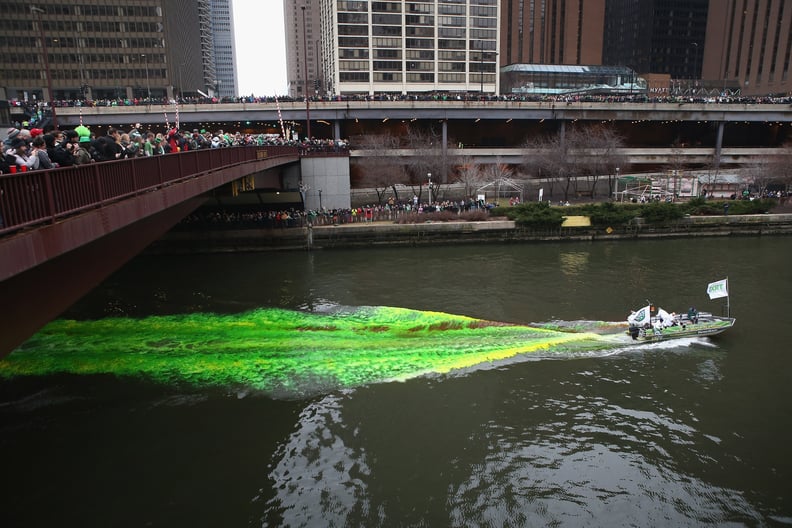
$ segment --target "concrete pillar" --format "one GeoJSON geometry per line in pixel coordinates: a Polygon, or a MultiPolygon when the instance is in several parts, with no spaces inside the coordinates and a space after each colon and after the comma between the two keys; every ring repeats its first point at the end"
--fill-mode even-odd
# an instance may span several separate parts
{"type": "Polygon", "coordinates": [[[725,126],[725,122],[721,121],[718,125],[715,149],[715,155],[714,164],[717,169],[720,165],[722,148],[723,135],[725,126]]]}
{"type": "Polygon", "coordinates": [[[441,183],[448,183],[448,169],[447,165],[448,155],[448,127],[447,120],[443,120],[442,125],[442,168],[441,183]]]}
{"type": "Polygon", "coordinates": [[[337,120],[333,122],[333,136],[335,140],[339,140],[342,139],[340,133],[340,122],[341,121],[337,120]]]}

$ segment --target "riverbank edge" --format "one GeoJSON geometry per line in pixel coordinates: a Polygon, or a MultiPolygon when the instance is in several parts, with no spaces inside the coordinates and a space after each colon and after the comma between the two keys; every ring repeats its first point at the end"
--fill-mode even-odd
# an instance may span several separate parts
{"type": "Polygon", "coordinates": [[[792,235],[792,214],[762,214],[757,215],[689,217],[674,223],[660,226],[640,225],[611,229],[600,227],[576,227],[539,230],[516,227],[513,221],[497,220],[478,222],[455,222],[412,224],[396,224],[388,222],[361,223],[278,229],[228,229],[205,231],[171,231],[147,248],[147,254],[171,254],[247,252],[286,250],[354,249],[378,247],[406,247],[460,244],[510,243],[635,240],[675,238],[792,235]]]}

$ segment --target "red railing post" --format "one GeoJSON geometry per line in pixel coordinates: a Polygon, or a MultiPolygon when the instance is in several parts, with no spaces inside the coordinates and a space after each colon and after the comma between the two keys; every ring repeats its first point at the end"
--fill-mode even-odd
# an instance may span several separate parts
{"type": "Polygon", "coordinates": [[[44,176],[45,188],[47,200],[47,205],[51,224],[55,222],[56,215],[55,202],[50,172],[45,172],[43,176],[44,176]]]}

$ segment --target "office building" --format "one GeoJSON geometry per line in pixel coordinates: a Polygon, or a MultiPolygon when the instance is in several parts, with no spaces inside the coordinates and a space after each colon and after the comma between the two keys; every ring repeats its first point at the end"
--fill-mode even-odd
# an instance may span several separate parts
{"type": "MultiPolygon", "coordinates": [[[[309,20],[306,8],[306,46],[296,37],[289,39],[289,27],[297,36],[302,29],[302,20],[296,16],[304,3],[286,0],[286,11],[293,13],[290,20],[287,14],[287,48],[306,49],[309,82],[312,77],[311,54],[320,59],[321,73],[313,73],[313,78],[320,81],[322,92],[328,94],[404,94],[418,92],[455,91],[498,93],[497,65],[500,42],[500,0],[406,0],[384,1],[342,0],[312,0],[311,12],[318,6],[318,19],[309,20]]],[[[289,69],[289,83],[299,88],[301,75],[291,59],[289,69]]],[[[291,49],[290,56],[299,51],[291,49]]]]}
{"type": "Polygon", "coordinates": [[[749,2],[745,0],[719,0],[717,9],[710,8],[701,74],[702,82],[707,86],[737,89],[744,95],[792,94],[792,82],[790,78],[790,57],[792,53],[792,3],[788,0],[758,0],[749,2]]]}
{"type": "Polygon", "coordinates": [[[238,93],[238,79],[237,75],[233,8],[231,0],[210,0],[212,36],[213,36],[215,72],[217,84],[217,96],[222,97],[237,97],[238,93]]]}
{"type": "Polygon", "coordinates": [[[321,66],[320,17],[319,0],[284,0],[284,24],[286,43],[286,47],[288,95],[293,98],[304,98],[306,93],[310,95],[317,95],[324,94],[326,89],[321,66]]]}
{"type": "Polygon", "coordinates": [[[605,16],[603,52],[603,64],[627,66],[640,73],[667,74],[674,79],[699,79],[701,70],[710,0],[607,0],[605,7],[605,16]]]}
{"type": "Polygon", "coordinates": [[[5,0],[2,4],[5,9],[0,22],[0,98],[24,100],[113,99],[163,99],[181,95],[208,94],[216,89],[216,80],[209,0],[82,0],[77,3],[32,2],[25,0],[5,0]]]}
{"type": "Polygon", "coordinates": [[[517,64],[593,65],[602,65],[602,54],[605,7],[605,0],[502,0],[501,11],[501,52],[499,58],[501,66],[517,64]]]}

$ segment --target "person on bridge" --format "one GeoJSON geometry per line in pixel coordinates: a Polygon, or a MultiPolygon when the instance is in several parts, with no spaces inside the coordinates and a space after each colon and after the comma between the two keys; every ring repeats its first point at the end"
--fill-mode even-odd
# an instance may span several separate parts
{"type": "Polygon", "coordinates": [[[6,153],[6,155],[11,157],[16,167],[17,171],[35,170],[38,166],[39,161],[37,156],[31,156],[28,150],[28,143],[23,139],[17,136],[11,143],[11,148],[6,153]]]}

